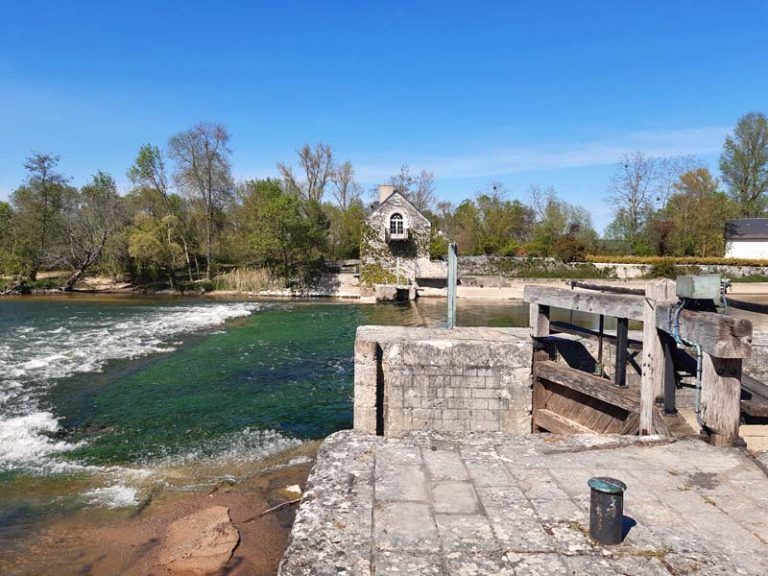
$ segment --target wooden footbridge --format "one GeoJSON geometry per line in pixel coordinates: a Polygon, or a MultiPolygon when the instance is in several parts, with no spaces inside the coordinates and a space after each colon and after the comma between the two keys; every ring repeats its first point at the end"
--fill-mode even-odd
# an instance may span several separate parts
{"type": "Polygon", "coordinates": [[[752,386],[754,410],[768,409],[768,403],[762,403],[763,385],[742,375],[742,360],[750,356],[752,348],[752,325],[749,320],[708,312],[693,311],[680,306],[673,280],[655,280],[647,283],[644,291],[618,289],[619,293],[527,285],[524,290],[524,300],[530,304],[530,327],[536,343],[533,366],[533,429],[561,433],[669,434],[671,421],[676,411],[676,391],[681,372],[688,370],[696,381],[697,399],[696,413],[701,428],[715,445],[728,446],[738,442],[742,402],[742,385],[752,386]],[[551,320],[550,312],[554,308],[590,313],[599,316],[598,331],[551,320]],[[597,347],[596,354],[578,354],[579,343],[557,334],[578,335],[597,347]],[[642,340],[629,339],[629,322],[642,322],[642,340]],[[616,335],[604,333],[605,317],[616,318],[616,335]],[[603,357],[604,346],[610,346],[614,365],[606,367],[603,357]],[[628,364],[639,374],[627,376],[628,364]],[[689,354],[679,352],[684,346],[689,354]]]}

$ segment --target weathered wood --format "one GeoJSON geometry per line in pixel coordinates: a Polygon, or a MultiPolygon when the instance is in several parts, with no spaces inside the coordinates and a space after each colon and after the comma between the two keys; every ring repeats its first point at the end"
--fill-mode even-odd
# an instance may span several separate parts
{"type": "MultiPolygon", "coordinates": [[[[598,331],[580,327],[566,322],[558,321],[552,321],[550,324],[550,330],[552,334],[557,332],[598,340],[600,337],[598,331]]],[[[635,350],[641,350],[643,345],[642,341],[631,339],[627,339],[627,348],[635,350]]],[[[616,345],[616,336],[609,334],[603,334],[603,340],[612,345],[616,345]]]]}
{"type": "MultiPolygon", "coordinates": [[[[718,358],[746,358],[751,356],[752,344],[752,324],[748,319],[730,317],[710,312],[695,312],[683,309],[679,317],[681,337],[693,342],[699,343],[704,352],[718,358]]],[[[674,325],[674,304],[658,304],[656,308],[656,326],[666,332],[671,332],[670,321],[670,313],[674,325]]]]}
{"type": "Polygon", "coordinates": [[[535,412],[534,419],[535,426],[556,434],[561,434],[565,435],[574,434],[593,434],[593,430],[576,422],[547,409],[540,409],[535,412]]]}
{"type": "Polygon", "coordinates": [[[741,411],[751,417],[768,417],[768,386],[764,383],[746,374],[742,374],[741,411]]]}
{"type": "Polygon", "coordinates": [[[531,303],[529,309],[531,334],[534,338],[541,337],[547,337],[550,333],[550,306],[531,303]]]}
{"type": "Polygon", "coordinates": [[[754,302],[749,302],[740,300],[732,299],[731,297],[727,297],[726,301],[729,308],[735,308],[747,311],[759,313],[764,314],[768,314],[768,305],[754,302]]]}
{"type": "Polygon", "coordinates": [[[664,395],[665,355],[665,349],[662,344],[662,336],[656,326],[656,309],[659,304],[670,304],[675,298],[675,282],[666,279],[647,282],[645,289],[643,328],[643,346],[641,368],[641,378],[640,435],[650,434],[653,430],[653,411],[655,402],[664,395]]]}
{"type": "Polygon", "coordinates": [[[677,354],[677,349],[676,344],[671,335],[667,334],[662,331],[658,331],[661,335],[662,346],[664,357],[664,372],[663,376],[664,380],[663,403],[665,415],[672,415],[677,413],[676,405],[677,383],[675,359],[677,354]]]}
{"type": "Polygon", "coordinates": [[[654,407],[652,411],[652,420],[653,432],[656,434],[666,436],[671,436],[672,434],[664,419],[662,412],[658,408],[654,407]]]}
{"type": "Polygon", "coordinates": [[[643,306],[644,298],[640,296],[595,293],[544,286],[526,285],[524,289],[523,299],[530,303],[574,310],[636,320],[643,320],[643,306]]]}
{"type": "Polygon", "coordinates": [[[618,388],[612,385],[611,381],[599,377],[555,362],[547,361],[545,362],[536,362],[534,366],[534,376],[547,380],[572,389],[594,398],[630,411],[637,411],[639,404],[639,394],[631,388],[618,388]]]}
{"type": "Polygon", "coordinates": [[[581,288],[595,291],[620,294],[645,295],[645,291],[643,289],[631,288],[616,286],[587,283],[578,281],[570,281],[568,284],[573,288],[581,288]]]}
{"type": "Polygon", "coordinates": [[[704,353],[702,371],[702,404],[704,408],[703,419],[706,431],[710,434],[710,442],[717,446],[731,446],[737,443],[740,423],[742,360],[737,358],[718,358],[704,353]]]}

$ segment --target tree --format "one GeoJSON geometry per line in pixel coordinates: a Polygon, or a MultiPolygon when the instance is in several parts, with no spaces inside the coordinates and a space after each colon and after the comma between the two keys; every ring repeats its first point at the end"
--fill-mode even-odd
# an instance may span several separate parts
{"type": "Polygon", "coordinates": [[[665,221],[670,223],[669,244],[675,254],[683,256],[722,256],[725,248],[723,231],[727,219],[734,216],[737,206],[718,190],[718,183],[706,168],[700,168],[683,174],[675,185],[675,192],[670,198],[663,215],[665,221]]]}
{"type": "Polygon", "coordinates": [[[738,120],[733,135],[726,138],[720,160],[720,168],[723,180],[728,187],[729,195],[738,203],[742,217],[756,217],[764,214],[766,206],[765,192],[768,188],[768,118],[762,113],[750,112],[738,120]]]}
{"type": "Polygon", "coordinates": [[[66,241],[61,245],[60,260],[73,271],[62,286],[62,290],[71,291],[76,283],[90,267],[94,265],[100,258],[108,240],[125,222],[123,216],[122,205],[113,177],[99,170],[92,178],[91,182],[78,191],[74,190],[64,198],[63,214],[66,232],[66,241]]]}
{"type": "Polygon", "coordinates": [[[621,228],[624,239],[631,248],[638,239],[645,223],[643,216],[647,214],[652,205],[656,176],[654,163],[653,159],[638,151],[631,154],[625,154],[620,160],[617,173],[613,176],[609,189],[609,200],[613,203],[616,219],[621,219],[621,228]]]}
{"type": "Polygon", "coordinates": [[[286,191],[300,194],[307,200],[321,202],[325,192],[325,187],[334,175],[334,166],[332,150],[328,144],[317,143],[313,148],[306,144],[297,152],[301,166],[305,176],[305,181],[299,181],[291,167],[281,162],[276,165],[285,183],[286,191]]]}
{"type": "Polygon", "coordinates": [[[200,123],[190,130],[178,134],[172,137],[169,142],[170,155],[176,162],[175,178],[178,185],[201,210],[206,250],[206,278],[210,280],[212,267],[214,263],[213,245],[221,225],[221,211],[225,202],[232,195],[233,184],[229,159],[231,152],[228,146],[230,136],[224,127],[216,124],[200,123]]]}
{"type": "Polygon", "coordinates": [[[533,211],[536,216],[533,231],[533,242],[531,246],[532,252],[542,256],[563,256],[563,247],[567,247],[571,260],[575,258],[577,254],[583,254],[596,243],[597,235],[592,226],[591,217],[587,210],[570,204],[560,199],[553,188],[532,187],[533,211]]]}
{"type": "Polygon", "coordinates": [[[434,175],[430,172],[423,170],[417,175],[411,175],[409,164],[404,164],[397,175],[391,177],[389,181],[395,188],[408,198],[411,203],[420,211],[431,210],[436,201],[434,190],[434,175]]]}
{"type": "Polygon", "coordinates": [[[331,175],[332,194],[337,204],[342,211],[346,211],[349,206],[359,200],[361,193],[361,188],[355,177],[354,169],[348,160],[339,166],[334,168],[331,175]]]}
{"type": "Polygon", "coordinates": [[[60,232],[60,220],[62,196],[67,188],[68,179],[56,171],[60,157],[49,154],[35,153],[23,164],[28,173],[27,182],[13,193],[12,200],[15,216],[13,225],[14,229],[16,257],[22,270],[31,280],[35,280],[39,270],[49,256],[60,232]]]}
{"type": "MultiPolygon", "coordinates": [[[[189,280],[193,282],[192,265],[188,239],[189,233],[184,225],[185,219],[181,213],[179,202],[171,198],[164,158],[160,149],[149,144],[145,144],[139,150],[136,160],[128,172],[128,176],[134,185],[153,191],[160,201],[162,208],[155,216],[163,218],[169,216],[174,216],[174,220],[169,220],[165,223],[173,222],[177,224],[176,229],[168,225],[164,226],[167,234],[166,242],[170,245],[180,239],[187,268],[189,280]]],[[[170,249],[169,253],[176,253],[175,249],[170,249]]]]}

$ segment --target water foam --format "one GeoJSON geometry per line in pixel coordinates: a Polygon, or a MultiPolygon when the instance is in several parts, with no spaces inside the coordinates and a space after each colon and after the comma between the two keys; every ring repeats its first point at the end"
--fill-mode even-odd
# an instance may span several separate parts
{"type": "Polygon", "coordinates": [[[83,318],[76,315],[55,321],[58,325],[52,328],[22,325],[8,330],[0,347],[0,470],[21,469],[34,473],[47,473],[76,466],[56,459],[58,454],[74,448],[75,444],[50,437],[60,428],[55,415],[41,408],[38,400],[54,380],[75,374],[101,371],[109,361],[135,358],[155,353],[167,353],[176,349],[178,336],[221,325],[228,320],[248,316],[261,306],[254,303],[213,304],[161,307],[134,307],[118,318],[83,318]]]}

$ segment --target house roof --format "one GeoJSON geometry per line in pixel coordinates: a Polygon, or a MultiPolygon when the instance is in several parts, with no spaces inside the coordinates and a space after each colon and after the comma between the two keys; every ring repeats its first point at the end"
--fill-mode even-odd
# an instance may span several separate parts
{"type": "Polygon", "coordinates": [[[411,203],[409,199],[398,190],[396,190],[391,194],[372,212],[366,218],[367,221],[369,219],[386,207],[395,196],[399,196],[403,200],[413,209],[416,214],[420,217],[427,223],[429,223],[429,220],[411,203]]]}
{"type": "Polygon", "coordinates": [[[725,236],[726,240],[768,240],[768,218],[747,218],[726,221],[725,230],[725,236]]]}

